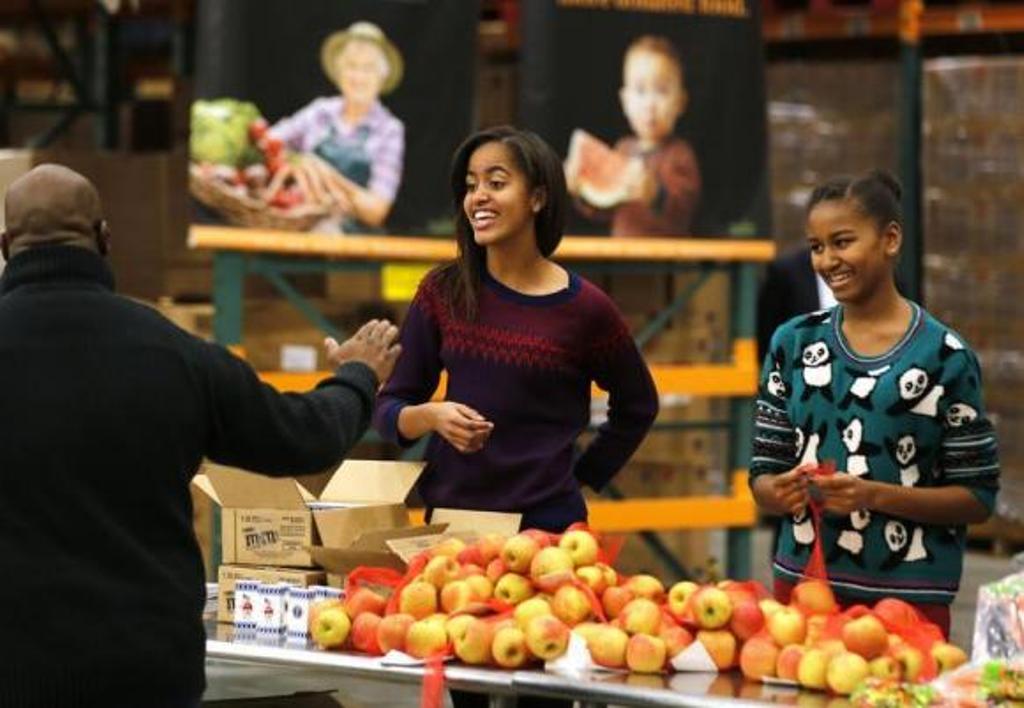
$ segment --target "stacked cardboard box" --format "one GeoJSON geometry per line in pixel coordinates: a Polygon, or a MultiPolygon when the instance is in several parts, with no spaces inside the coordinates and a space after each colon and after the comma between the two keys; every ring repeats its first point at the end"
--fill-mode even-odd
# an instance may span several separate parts
{"type": "Polygon", "coordinates": [[[423,468],[421,463],[388,462],[348,460],[330,476],[322,490],[310,489],[292,476],[272,478],[208,463],[193,483],[221,508],[221,566],[218,571],[219,587],[218,621],[232,621],[234,582],[242,577],[268,582],[286,582],[304,585],[325,583],[327,571],[342,575],[357,565],[368,564],[401,567],[401,561],[387,543],[390,539],[440,533],[444,527],[411,527],[404,501],[423,468]],[[325,559],[319,554],[330,548],[330,567],[323,568],[325,559]]]}
{"type": "Polygon", "coordinates": [[[341,588],[346,575],[359,565],[404,570],[409,559],[452,535],[468,540],[492,530],[509,536],[518,530],[521,515],[435,509],[435,524],[412,525],[405,501],[423,469],[424,463],[349,459],[331,474],[307,477],[269,477],[208,463],[194,481],[194,486],[220,508],[221,523],[218,622],[232,622],[235,584],[239,579],[304,586],[326,583],[341,588]]]}
{"type": "Polygon", "coordinates": [[[999,433],[1003,480],[999,509],[1004,515],[1024,520],[1024,417],[1018,404],[1024,394],[1024,328],[1020,324],[1024,310],[1024,257],[1020,256],[1024,242],[1024,113],[1024,59],[1012,57],[950,58],[926,62],[924,74],[924,126],[923,153],[925,181],[925,303],[936,316],[960,332],[977,352],[983,369],[986,401],[999,433]]]}
{"type": "MultiPolygon", "coordinates": [[[[695,429],[663,428],[652,431],[613,482],[628,499],[709,495],[726,492],[726,457],[732,443],[725,433],[695,429]]],[[[730,302],[728,277],[723,273],[714,273],[693,295],[687,303],[642,350],[648,364],[695,364],[726,361],[731,353],[728,344],[730,302]]],[[[692,286],[699,275],[693,272],[669,276],[615,274],[601,282],[622,312],[633,333],[638,334],[659,311],[692,286]]],[[[697,574],[723,556],[723,534],[704,531],[664,531],[657,534],[658,542],[689,572],[697,574]]],[[[669,393],[661,397],[658,425],[665,426],[723,417],[728,413],[725,401],[669,393]]],[[[672,575],[660,556],[637,534],[630,534],[616,564],[625,573],[649,572],[666,577],[672,575]]]]}

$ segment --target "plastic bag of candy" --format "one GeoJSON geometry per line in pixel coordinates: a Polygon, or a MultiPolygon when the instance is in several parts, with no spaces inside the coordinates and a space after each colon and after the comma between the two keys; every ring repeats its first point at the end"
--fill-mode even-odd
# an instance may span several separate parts
{"type": "Polygon", "coordinates": [[[975,619],[972,655],[972,662],[976,663],[991,659],[1009,659],[1024,653],[1024,573],[1017,573],[990,584],[984,585],[979,589],[975,619]]]}

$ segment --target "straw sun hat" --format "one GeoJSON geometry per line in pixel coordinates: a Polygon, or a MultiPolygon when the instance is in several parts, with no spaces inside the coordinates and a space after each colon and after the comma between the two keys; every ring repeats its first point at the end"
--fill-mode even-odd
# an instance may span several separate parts
{"type": "Polygon", "coordinates": [[[323,70],[333,80],[337,81],[335,62],[336,58],[350,41],[357,40],[371,42],[381,49],[387,61],[389,71],[382,82],[381,93],[386,94],[393,90],[401,81],[403,73],[403,60],[400,52],[377,25],[366,21],[352,23],[347,29],[334,32],[326,38],[321,47],[321,62],[323,70]]]}

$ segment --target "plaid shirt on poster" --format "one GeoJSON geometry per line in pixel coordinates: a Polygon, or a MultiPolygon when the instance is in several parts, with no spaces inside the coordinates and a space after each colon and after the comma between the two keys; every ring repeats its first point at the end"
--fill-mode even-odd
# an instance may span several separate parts
{"type": "Polygon", "coordinates": [[[403,123],[378,101],[371,108],[359,123],[350,125],[341,120],[344,107],[344,97],[319,97],[297,113],[276,123],[271,129],[272,134],[283,141],[292,150],[311,153],[329,134],[332,127],[339,135],[349,136],[362,127],[370,128],[365,150],[372,157],[371,174],[367,188],[377,195],[392,202],[401,183],[405,140],[403,123]]]}

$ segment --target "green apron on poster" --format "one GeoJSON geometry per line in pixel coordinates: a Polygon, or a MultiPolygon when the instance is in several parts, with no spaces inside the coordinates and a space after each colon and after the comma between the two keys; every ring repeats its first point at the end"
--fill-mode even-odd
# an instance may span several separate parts
{"type": "MultiPolygon", "coordinates": [[[[371,130],[366,126],[358,126],[351,136],[343,136],[332,126],[328,135],[314,149],[314,153],[329,164],[341,174],[354,183],[366,189],[371,173],[371,157],[365,148],[371,130]]],[[[354,218],[346,215],[340,224],[344,232],[369,233],[376,231],[354,218]]]]}

